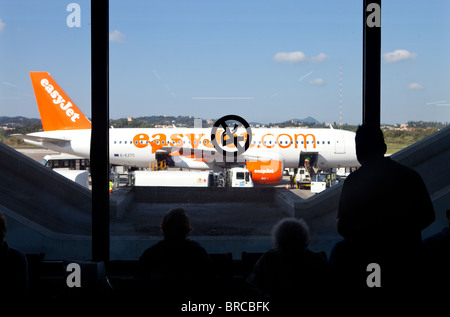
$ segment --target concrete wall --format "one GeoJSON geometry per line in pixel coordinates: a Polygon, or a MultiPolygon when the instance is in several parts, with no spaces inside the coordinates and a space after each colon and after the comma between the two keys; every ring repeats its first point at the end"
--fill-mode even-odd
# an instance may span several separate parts
{"type": "Polygon", "coordinates": [[[56,173],[4,144],[0,144],[0,169],[1,173],[0,188],[0,204],[37,224],[54,232],[81,234],[91,234],[91,192],[87,189],[56,173]]]}
{"type": "Polygon", "coordinates": [[[7,239],[13,245],[27,252],[48,252],[75,257],[86,252],[86,248],[90,248],[91,220],[91,192],[87,189],[58,174],[11,148],[0,143],[0,210],[6,215],[8,223],[7,239]]]}
{"type": "Polygon", "coordinates": [[[271,187],[247,188],[229,188],[185,187],[134,187],[134,198],[135,202],[142,203],[205,203],[209,202],[220,203],[234,202],[238,201],[243,203],[248,202],[255,202],[274,203],[275,188],[271,187]]]}

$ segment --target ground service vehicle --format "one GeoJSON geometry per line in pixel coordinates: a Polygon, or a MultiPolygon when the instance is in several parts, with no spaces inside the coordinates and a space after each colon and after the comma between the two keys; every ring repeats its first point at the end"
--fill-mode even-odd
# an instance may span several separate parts
{"type": "Polygon", "coordinates": [[[311,184],[311,177],[307,169],[303,167],[299,168],[295,177],[296,182],[299,189],[310,188],[311,184]]]}
{"type": "Polygon", "coordinates": [[[235,167],[216,172],[208,171],[184,171],[174,170],[152,171],[137,171],[133,172],[134,186],[150,186],[173,187],[253,187],[253,183],[251,179],[249,171],[245,168],[239,167],[235,167]]]}
{"type": "Polygon", "coordinates": [[[60,154],[55,154],[47,155],[42,159],[41,164],[52,169],[52,170],[65,177],[86,188],[89,188],[89,159],[69,154],[62,153],[60,154]]]}
{"type": "Polygon", "coordinates": [[[330,173],[326,172],[328,173],[323,173],[315,174],[312,179],[311,184],[311,193],[317,193],[321,192],[327,188],[335,185],[337,182],[335,173],[330,173]]]}

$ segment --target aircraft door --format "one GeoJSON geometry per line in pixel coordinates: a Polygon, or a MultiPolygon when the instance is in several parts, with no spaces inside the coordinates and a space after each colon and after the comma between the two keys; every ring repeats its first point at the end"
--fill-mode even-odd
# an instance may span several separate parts
{"type": "Polygon", "coordinates": [[[297,167],[304,167],[308,165],[312,167],[317,168],[318,166],[318,153],[316,152],[301,152],[300,155],[299,162],[299,166],[297,167]],[[310,163],[306,163],[305,165],[305,160],[310,163]]]}
{"type": "Polygon", "coordinates": [[[335,154],[345,154],[345,145],[344,138],[343,134],[337,133],[335,135],[334,133],[335,141],[335,154]]]}

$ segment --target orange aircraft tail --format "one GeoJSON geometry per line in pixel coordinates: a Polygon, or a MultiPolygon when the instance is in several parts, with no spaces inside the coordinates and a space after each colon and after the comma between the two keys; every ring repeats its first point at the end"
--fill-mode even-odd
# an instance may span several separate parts
{"type": "Polygon", "coordinates": [[[80,110],[59,86],[47,72],[30,72],[31,79],[33,86],[39,110],[44,131],[64,130],[83,129],[91,129],[91,123],[80,110]]]}

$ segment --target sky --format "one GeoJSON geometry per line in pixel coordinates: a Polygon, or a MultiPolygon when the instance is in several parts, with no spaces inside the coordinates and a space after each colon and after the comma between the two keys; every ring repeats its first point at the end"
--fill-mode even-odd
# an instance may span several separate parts
{"type": "MultiPolygon", "coordinates": [[[[321,122],[359,124],[362,119],[362,30],[363,11],[361,0],[292,0],[165,0],[158,1],[110,0],[110,115],[112,119],[157,115],[189,115],[206,119],[216,119],[229,114],[236,114],[251,122],[272,123],[312,116],[321,122]]],[[[1,0],[0,5],[0,116],[40,117],[29,76],[29,71],[47,71],[87,116],[91,114],[90,69],[90,1],[39,0],[1,0]]],[[[383,0],[381,9],[382,47],[381,122],[391,124],[422,121],[450,122],[450,1],[383,0]]]]}

